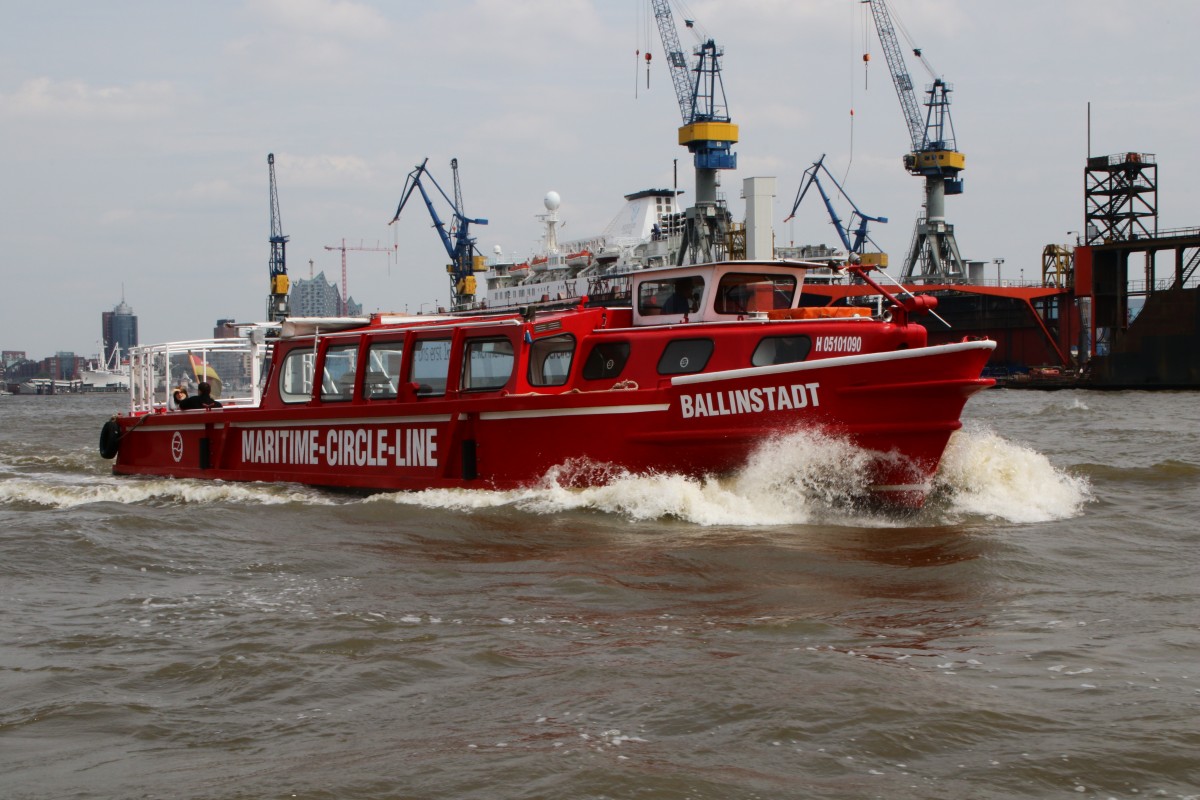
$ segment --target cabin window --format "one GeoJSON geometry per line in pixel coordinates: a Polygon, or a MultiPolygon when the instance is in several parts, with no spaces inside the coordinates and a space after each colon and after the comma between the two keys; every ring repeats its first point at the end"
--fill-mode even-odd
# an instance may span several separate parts
{"type": "Polygon", "coordinates": [[[609,379],[618,377],[623,370],[630,353],[630,346],[628,342],[606,342],[594,346],[585,361],[582,373],[584,379],[589,380],[609,379]]]}
{"type": "Polygon", "coordinates": [[[530,347],[529,381],[532,386],[561,386],[567,382],[576,345],[574,336],[563,334],[535,340],[530,347]]]}
{"type": "Polygon", "coordinates": [[[279,390],[281,398],[285,403],[299,403],[308,401],[312,398],[315,354],[312,350],[305,348],[292,349],[285,357],[280,368],[279,390]]]}
{"type": "Polygon", "coordinates": [[[495,339],[475,339],[467,341],[463,366],[462,387],[463,391],[474,391],[497,390],[503,388],[508,382],[514,367],[514,351],[511,341],[505,337],[495,339]]]}
{"type": "Polygon", "coordinates": [[[678,315],[694,313],[699,309],[705,281],[699,276],[686,276],[677,278],[642,281],[639,286],[638,299],[638,309],[640,315],[678,315]]]}
{"type": "Polygon", "coordinates": [[[688,339],[669,342],[663,352],[658,364],[658,374],[663,375],[670,375],[696,373],[703,370],[712,354],[714,347],[713,341],[708,339],[688,339]]]}
{"type": "Polygon", "coordinates": [[[366,368],[363,381],[363,396],[369,399],[392,399],[397,398],[403,352],[403,341],[374,343],[367,349],[366,368]]]}
{"type": "Polygon", "coordinates": [[[427,339],[415,341],[411,371],[411,381],[417,383],[417,396],[433,396],[445,394],[451,351],[451,339],[427,339]]]}
{"type": "Polygon", "coordinates": [[[343,401],[352,399],[356,370],[358,346],[356,342],[355,344],[331,346],[327,348],[323,365],[321,397],[321,401],[343,401]]]}
{"type": "Polygon", "coordinates": [[[717,288],[717,294],[714,305],[715,311],[722,314],[741,314],[753,312],[761,312],[792,307],[797,287],[796,277],[792,275],[763,273],[740,273],[727,273],[722,276],[717,288]]]}
{"type": "Polygon", "coordinates": [[[805,360],[811,348],[811,339],[807,336],[779,336],[763,338],[752,355],[751,362],[753,366],[764,366],[800,362],[805,360]]]}

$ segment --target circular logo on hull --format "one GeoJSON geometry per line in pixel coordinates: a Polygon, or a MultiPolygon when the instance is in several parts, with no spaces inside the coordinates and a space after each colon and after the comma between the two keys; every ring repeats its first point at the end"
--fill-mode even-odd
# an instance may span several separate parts
{"type": "Polygon", "coordinates": [[[171,450],[173,458],[176,463],[180,462],[183,454],[183,441],[181,433],[182,432],[176,431],[173,435],[171,443],[171,450]]]}

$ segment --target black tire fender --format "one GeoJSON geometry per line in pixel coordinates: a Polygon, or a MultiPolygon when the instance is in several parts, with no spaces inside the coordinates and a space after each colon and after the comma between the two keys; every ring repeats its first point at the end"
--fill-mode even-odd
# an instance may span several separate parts
{"type": "Polygon", "coordinates": [[[118,453],[121,437],[121,432],[120,427],[115,419],[109,419],[102,427],[99,439],[99,451],[101,456],[106,459],[114,458],[118,453]]]}

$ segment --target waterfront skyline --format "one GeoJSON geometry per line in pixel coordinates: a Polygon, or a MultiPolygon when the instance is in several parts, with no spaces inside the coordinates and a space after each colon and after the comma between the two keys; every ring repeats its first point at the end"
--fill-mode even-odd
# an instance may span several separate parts
{"type": "MultiPolygon", "coordinates": [[[[543,195],[552,188],[562,196],[563,241],[600,232],[632,191],[673,184],[675,160],[685,205],[694,194],[690,157],[676,142],[679,113],[656,30],[640,3],[550,2],[369,3],[350,0],[246,0],[190,6],[58,1],[10,8],[0,39],[0,120],[6,140],[0,159],[8,191],[0,195],[0,236],[9,278],[31,302],[9,303],[0,322],[0,346],[32,354],[99,352],[98,316],[123,295],[138,312],[143,342],[203,336],[215,318],[262,319],[268,285],[269,231],[267,152],[274,152],[289,271],[295,279],[320,271],[340,281],[340,255],[325,248],[343,240],[400,252],[349,252],[349,291],[367,311],[415,309],[447,302],[446,258],[423,207],[414,204],[389,228],[408,171],[427,156],[434,176],[449,189],[451,157],[459,158],[466,212],[491,222],[475,229],[481,251],[527,256],[538,247],[543,195]],[[652,52],[649,88],[641,53],[652,52]]],[[[1093,154],[1152,152],[1158,159],[1160,225],[1165,228],[1200,225],[1194,193],[1200,171],[1190,140],[1197,105],[1194,87],[1165,76],[1195,74],[1200,58],[1185,37],[1200,19],[1200,7],[1156,0],[1138,5],[1138,18],[1156,22],[1152,57],[1129,45],[1129,6],[1116,0],[962,5],[942,0],[891,0],[893,9],[939,74],[954,87],[952,114],[959,149],[966,153],[965,193],[946,204],[965,257],[986,262],[1002,259],[1005,278],[1035,278],[1044,244],[1068,242],[1083,225],[1083,169],[1090,137],[1093,154]]],[[[881,48],[862,6],[854,0],[828,0],[799,4],[757,0],[740,4],[691,2],[698,30],[724,47],[724,79],[731,117],[740,127],[739,170],[721,176],[734,219],[742,218],[741,180],[763,174],[779,178],[774,217],[777,244],[836,242],[824,210],[809,197],[796,220],[784,224],[803,171],[823,153],[860,208],[892,220],[871,230],[898,269],[920,207],[922,184],[899,165],[908,140],[881,48]]],[[[906,50],[917,91],[931,79],[906,50]]],[[[678,11],[675,18],[685,50],[694,45],[678,11]]]]}

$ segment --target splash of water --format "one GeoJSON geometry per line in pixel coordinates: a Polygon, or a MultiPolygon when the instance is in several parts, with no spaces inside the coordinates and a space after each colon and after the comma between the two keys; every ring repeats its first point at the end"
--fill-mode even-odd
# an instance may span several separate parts
{"type": "Polygon", "coordinates": [[[866,476],[870,455],[839,439],[805,432],[768,439],[757,449],[745,467],[732,476],[699,478],[669,473],[637,474],[581,460],[551,470],[536,487],[508,492],[486,492],[463,490],[433,490],[409,494],[379,495],[371,500],[462,510],[511,506],[539,515],[585,510],[616,514],[635,520],[674,519],[705,526],[773,526],[826,522],[849,515],[859,524],[890,524],[885,518],[864,512],[856,506],[868,495],[866,476]]]}
{"type": "Polygon", "coordinates": [[[943,499],[948,513],[955,515],[981,515],[1017,523],[1045,522],[1073,517],[1092,499],[1091,485],[1085,477],[1072,475],[1054,466],[1047,457],[1030,448],[1010,442],[990,431],[980,428],[969,428],[958,432],[952,438],[942,459],[935,481],[935,493],[943,499]]]}
{"type": "Polygon", "coordinates": [[[580,510],[617,514],[634,520],[675,519],[704,526],[773,526],[822,523],[872,527],[946,524],[974,514],[1021,524],[1076,516],[1091,497],[1088,481],[1053,466],[1045,456],[982,429],[957,432],[952,438],[935,481],[935,502],[918,515],[899,517],[867,508],[870,454],[836,438],[805,432],[765,440],[742,469],[728,478],[695,478],[674,474],[637,475],[580,460],[551,471],[536,487],[506,492],[449,489],[373,496],[371,500],[463,511],[509,506],[544,515],[580,510]],[[583,474],[595,484],[574,489],[583,474]]]}

